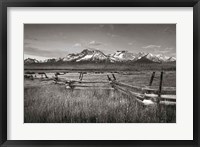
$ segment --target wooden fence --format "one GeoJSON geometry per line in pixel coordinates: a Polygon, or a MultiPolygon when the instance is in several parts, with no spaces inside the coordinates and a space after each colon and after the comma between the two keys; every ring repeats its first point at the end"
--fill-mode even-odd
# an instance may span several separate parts
{"type": "MultiPolygon", "coordinates": [[[[176,105],[176,88],[174,87],[164,87],[162,86],[163,80],[163,72],[160,73],[159,81],[159,85],[158,89],[152,88],[152,84],[155,77],[155,72],[153,72],[150,78],[149,84],[150,85],[141,87],[131,85],[118,81],[113,72],[111,78],[108,74],[107,77],[108,81],[84,81],[83,78],[85,73],[80,72],[79,80],[67,80],[64,78],[57,77],[63,74],[57,73],[55,73],[55,77],[51,78],[50,78],[46,75],[47,74],[43,72],[41,73],[37,73],[41,75],[41,80],[46,81],[48,81],[52,80],[57,84],[66,85],[66,88],[70,88],[72,89],[76,87],[104,87],[104,85],[91,85],[94,84],[107,84],[111,86],[113,88],[131,97],[131,98],[135,98],[138,102],[143,104],[146,105],[151,105],[155,104],[160,105],[176,105]],[[44,79],[43,75],[45,75],[44,79]]],[[[27,73],[25,78],[30,78],[33,80],[34,78],[33,74],[36,74],[34,73],[27,73]]]]}

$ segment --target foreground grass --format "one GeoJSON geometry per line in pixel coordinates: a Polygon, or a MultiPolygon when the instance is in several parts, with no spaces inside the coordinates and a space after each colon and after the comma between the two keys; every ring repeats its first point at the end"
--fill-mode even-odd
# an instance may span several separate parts
{"type": "MultiPolygon", "coordinates": [[[[63,86],[50,84],[48,85],[43,85],[37,86],[25,87],[24,92],[24,122],[27,123],[154,123],[158,122],[158,118],[156,116],[156,106],[143,106],[135,101],[134,98],[131,98],[117,91],[106,89],[75,90],[68,90],[63,86]]],[[[175,106],[171,107],[167,106],[161,106],[161,122],[176,122],[176,110],[175,106]]]]}

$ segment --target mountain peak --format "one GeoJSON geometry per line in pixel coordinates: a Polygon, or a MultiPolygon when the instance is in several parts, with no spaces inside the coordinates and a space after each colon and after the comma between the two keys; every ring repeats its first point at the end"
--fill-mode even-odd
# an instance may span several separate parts
{"type": "Polygon", "coordinates": [[[99,51],[97,49],[93,48],[86,48],[81,51],[83,52],[88,52],[99,51]]]}
{"type": "Polygon", "coordinates": [[[176,58],[175,57],[171,57],[166,61],[171,62],[177,61],[176,60],[176,58]]]}
{"type": "Polygon", "coordinates": [[[39,63],[39,61],[35,59],[29,58],[28,58],[24,60],[24,64],[28,64],[39,63]]]}
{"type": "MultiPolygon", "coordinates": [[[[140,52],[138,53],[132,53],[125,50],[119,50],[112,54],[106,55],[101,51],[93,48],[85,48],[82,52],[75,54],[74,53],[70,54],[68,54],[65,58],[51,59],[44,60],[47,62],[83,62],[81,61],[87,62],[113,62],[111,63],[118,62],[135,62],[137,61],[139,63],[152,63],[171,62],[175,62],[177,58],[173,57],[168,57],[160,54],[156,55],[155,55],[151,53],[140,52]]],[[[24,62],[25,64],[38,63],[40,62],[35,59],[28,58],[24,60],[24,62]]]]}
{"type": "Polygon", "coordinates": [[[125,50],[119,51],[119,50],[114,53],[115,54],[110,54],[109,56],[112,61],[120,61],[124,62],[127,61],[131,61],[135,59],[135,58],[134,54],[129,52],[125,50]]]}

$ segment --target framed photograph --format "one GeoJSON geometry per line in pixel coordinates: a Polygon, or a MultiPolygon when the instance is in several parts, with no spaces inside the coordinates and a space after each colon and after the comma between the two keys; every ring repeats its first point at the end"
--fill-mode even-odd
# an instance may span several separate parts
{"type": "Polygon", "coordinates": [[[0,102],[1,106],[0,113],[0,146],[25,146],[29,145],[36,146],[50,145],[61,146],[95,146],[99,145],[116,146],[152,146],[156,145],[163,146],[199,146],[199,99],[198,89],[199,81],[198,77],[199,71],[199,15],[199,0],[175,0],[149,1],[145,0],[109,1],[100,0],[95,2],[88,0],[76,0],[46,1],[31,0],[26,2],[19,0],[1,1],[1,43],[1,72],[0,102]]]}

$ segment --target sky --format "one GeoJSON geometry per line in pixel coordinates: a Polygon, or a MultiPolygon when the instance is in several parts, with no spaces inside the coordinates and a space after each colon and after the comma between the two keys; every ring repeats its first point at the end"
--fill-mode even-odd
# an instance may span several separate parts
{"type": "Polygon", "coordinates": [[[50,58],[55,58],[64,57],[71,53],[80,53],[83,49],[90,48],[98,49],[106,54],[111,54],[117,51],[125,50],[133,53],[144,52],[155,54],[162,54],[166,56],[175,57],[176,55],[176,24],[24,24],[24,58],[29,58],[27,57],[35,58],[40,60],[50,58]]]}

